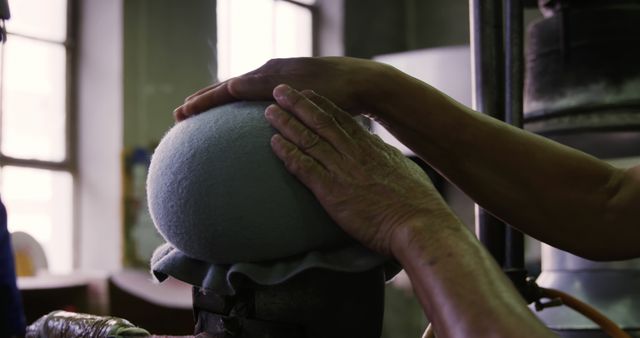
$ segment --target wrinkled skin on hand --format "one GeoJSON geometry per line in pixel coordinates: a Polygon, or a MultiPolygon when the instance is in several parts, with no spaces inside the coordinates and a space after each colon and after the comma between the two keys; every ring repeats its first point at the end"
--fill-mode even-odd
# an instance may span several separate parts
{"type": "Polygon", "coordinates": [[[386,66],[372,61],[345,57],[319,57],[311,58],[273,59],[254,71],[202,89],[188,97],[183,105],[175,109],[174,118],[179,121],[214,107],[238,100],[272,100],[272,90],[278,85],[284,83],[294,87],[311,89],[320,94],[330,99],[339,106],[353,115],[367,113],[367,107],[358,97],[356,89],[366,87],[372,80],[366,76],[373,70],[386,66]]]}
{"type": "Polygon", "coordinates": [[[280,133],[273,136],[271,141],[274,152],[284,163],[287,169],[308,186],[329,214],[345,231],[368,247],[383,254],[392,255],[398,229],[418,221],[424,227],[424,220],[448,214],[448,209],[424,172],[396,149],[386,144],[378,137],[369,133],[350,116],[327,99],[311,91],[298,92],[285,84],[275,88],[273,93],[277,103],[268,107],[265,112],[267,119],[280,133]]]}

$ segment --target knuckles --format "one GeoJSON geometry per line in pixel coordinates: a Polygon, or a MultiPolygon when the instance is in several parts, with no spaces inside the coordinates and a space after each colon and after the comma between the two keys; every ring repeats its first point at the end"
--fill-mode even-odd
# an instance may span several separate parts
{"type": "Polygon", "coordinates": [[[299,177],[304,174],[309,172],[309,170],[313,165],[313,159],[305,155],[300,151],[296,148],[292,148],[285,156],[285,166],[287,170],[299,177]]]}
{"type": "Polygon", "coordinates": [[[308,150],[316,146],[320,141],[320,136],[308,130],[303,130],[301,139],[300,140],[299,145],[302,150],[308,150]]]}
{"type": "Polygon", "coordinates": [[[321,110],[319,111],[315,111],[312,117],[313,124],[313,128],[318,129],[324,129],[332,127],[336,127],[337,123],[333,116],[330,115],[321,110]]]}

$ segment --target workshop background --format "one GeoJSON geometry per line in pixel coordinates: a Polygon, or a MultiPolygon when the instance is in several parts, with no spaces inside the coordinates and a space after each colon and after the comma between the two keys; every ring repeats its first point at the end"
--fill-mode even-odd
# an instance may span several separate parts
{"type": "MultiPolygon", "coordinates": [[[[468,0],[217,0],[9,0],[12,17],[7,23],[8,41],[2,48],[2,117],[0,140],[0,195],[7,206],[23,300],[29,322],[55,309],[124,317],[154,333],[189,334],[194,329],[191,311],[191,288],[175,280],[161,285],[151,284],[147,263],[154,248],[162,242],[150,219],[146,205],[145,183],[148,164],[154,147],[173,124],[172,112],[186,96],[207,85],[250,70],[275,57],[341,55],[373,59],[391,64],[435,86],[467,106],[472,102],[469,8],[468,0]]],[[[407,277],[401,274],[387,286],[384,337],[419,337],[428,323],[415,299],[407,277]]],[[[472,229],[474,225],[474,204],[468,197],[431,171],[436,185],[457,214],[472,229]]],[[[526,238],[526,267],[532,277],[540,273],[540,244],[526,238]]],[[[543,17],[535,3],[524,10],[524,26],[543,17]]],[[[381,127],[372,123],[371,128],[412,158],[412,152],[396,143],[381,127]]]]}

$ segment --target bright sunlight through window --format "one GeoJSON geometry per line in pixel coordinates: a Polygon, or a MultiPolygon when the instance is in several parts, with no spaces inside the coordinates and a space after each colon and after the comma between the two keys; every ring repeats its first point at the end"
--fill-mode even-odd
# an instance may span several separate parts
{"type": "Polygon", "coordinates": [[[71,271],[73,264],[73,188],[74,182],[72,156],[73,149],[69,144],[71,130],[67,100],[68,72],[70,49],[73,44],[67,40],[67,0],[10,0],[11,19],[6,22],[8,35],[7,42],[1,46],[0,97],[0,196],[7,207],[9,232],[21,231],[29,234],[41,245],[45,252],[49,273],[63,273],[71,271]]]}
{"type": "Polygon", "coordinates": [[[218,0],[217,4],[218,36],[218,79],[222,81],[234,76],[243,74],[260,66],[270,59],[275,58],[305,56],[313,56],[313,19],[311,1],[260,0],[218,0]]]}

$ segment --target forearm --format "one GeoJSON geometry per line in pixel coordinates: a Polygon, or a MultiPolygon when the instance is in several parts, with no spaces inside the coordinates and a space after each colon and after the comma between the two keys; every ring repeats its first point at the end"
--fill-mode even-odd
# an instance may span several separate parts
{"type": "Polygon", "coordinates": [[[512,127],[462,106],[425,84],[407,76],[388,70],[383,71],[375,97],[386,97],[372,109],[383,124],[403,142],[486,209],[525,232],[546,242],[581,255],[593,258],[626,258],[640,255],[632,236],[619,236],[634,229],[640,214],[633,207],[635,214],[611,220],[611,207],[614,202],[625,173],[590,156],[530,133],[512,127]],[[575,240],[577,234],[582,235],[580,242],[575,240]],[[614,241],[620,245],[611,246],[614,241]]]}
{"type": "Polygon", "coordinates": [[[489,255],[470,232],[452,216],[427,219],[404,229],[396,237],[394,254],[408,273],[417,296],[423,306],[426,315],[433,324],[439,337],[553,337],[555,336],[536,319],[513,287],[489,255]]]}

